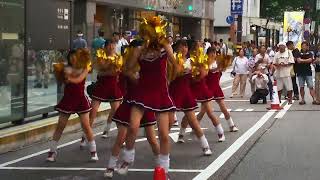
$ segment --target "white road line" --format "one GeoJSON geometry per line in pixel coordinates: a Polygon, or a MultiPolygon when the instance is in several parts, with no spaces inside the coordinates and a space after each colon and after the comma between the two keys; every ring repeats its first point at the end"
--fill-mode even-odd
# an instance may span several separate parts
{"type": "Polygon", "coordinates": [[[232,109],[227,109],[228,112],[231,112],[232,109]]]}
{"type": "Polygon", "coordinates": [[[225,90],[231,88],[233,86],[229,86],[222,88],[222,90],[225,90]]]}
{"type": "Polygon", "coordinates": [[[232,157],[234,153],[236,153],[245,142],[257,131],[274,115],[276,111],[271,111],[270,109],[264,116],[260,118],[256,124],[255,124],[240,137],[226,150],[214,161],[202,172],[196,176],[193,180],[203,180],[207,179],[220,169],[228,159],[232,157]]]}
{"type": "MultiPolygon", "coordinates": [[[[4,167],[9,165],[14,164],[18,162],[24,161],[24,160],[32,158],[43,154],[49,152],[49,149],[48,149],[35,153],[19,158],[2,164],[0,164],[0,167],[4,167]]],[[[81,139],[77,139],[60,145],[59,144],[58,149],[74,144],[81,141],[81,139]]],[[[101,132],[97,133],[96,132],[95,136],[100,135],[103,133],[101,132]]],[[[118,128],[114,128],[110,129],[110,131],[113,131],[117,129],[118,128]]]]}
{"type": "Polygon", "coordinates": [[[222,112],[221,115],[219,117],[220,119],[225,118],[224,114],[222,112]]]}
{"type": "Polygon", "coordinates": [[[249,102],[249,100],[237,99],[226,99],[223,101],[228,102],[249,102]]]}
{"type": "Polygon", "coordinates": [[[233,111],[238,112],[240,112],[244,110],[245,109],[240,109],[240,108],[233,111]]]}
{"type": "MultiPolygon", "coordinates": [[[[105,168],[95,168],[77,167],[0,167],[0,170],[42,170],[61,171],[105,171],[105,168]]],[[[169,169],[169,172],[186,173],[198,173],[203,171],[204,170],[194,169],[169,169]]],[[[155,170],[153,169],[129,169],[129,171],[134,172],[152,172],[155,170]]]]}
{"type": "Polygon", "coordinates": [[[251,112],[255,110],[253,109],[247,109],[244,111],[249,112],[251,112]]]}
{"type": "Polygon", "coordinates": [[[275,119],[279,119],[283,118],[283,117],[290,108],[292,105],[293,104],[288,104],[286,105],[285,105],[283,109],[275,116],[275,119]]]}

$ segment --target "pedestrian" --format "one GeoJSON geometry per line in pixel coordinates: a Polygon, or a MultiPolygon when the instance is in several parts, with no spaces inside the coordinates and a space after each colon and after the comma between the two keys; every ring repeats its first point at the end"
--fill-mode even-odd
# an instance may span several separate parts
{"type": "Polygon", "coordinates": [[[316,59],[314,63],[315,69],[315,92],[316,100],[319,105],[320,101],[320,44],[318,44],[317,49],[315,53],[316,57],[316,59]]]}
{"type": "MultiPolygon", "coordinates": [[[[268,86],[269,79],[267,75],[263,73],[265,73],[265,71],[262,65],[259,65],[256,70],[256,72],[254,76],[253,74],[252,81],[255,86],[255,91],[252,95],[250,99],[250,104],[257,104],[260,99],[264,100],[263,101],[263,105],[267,103],[267,99],[266,98],[269,93],[268,86]]],[[[272,93],[271,91],[270,93],[272,93]]]]}
{"type": "Polygon", "coordinates": [[[128,46],[128,42],[123,38],[122,40],[121,34],[118,32],[114,32],[113,35],[113,42],[114,40],[116,44],[116,48],[115,50],[116,54],[120,55],[124,53],[125,46],[126,47],[128,46]]]}
{"type": "Polygon", "coordinates": [[[231,38],[228,38],[228,41],[226,47],[227,45],[227,55],[232,56],[233,56],[235,51],[234,50],[234,43],[233,43],[231,38]]]}
{"type": "Polygon", "coordinates": [[[77,113],[79,115],[81,124],[84,132],[89,143],[90,159],[92,161],[98,161],[98,158],[96,150],[96,145],[92,129],[90,125],[89,118],[89,113],[91,109],[90,103],[84,92],[85,84],[85,80],[90,70],[90,55],[89,50],[80,48],[75,51],[71,51],[68,56],[68,66],[64,70],[64,79],[63,83],[65,83],[64,94],[62,99],[55,108],[59,113],[59,119],[55,131],[53,135],[53,140],[49,144],[50,149],[48,153],[47,161],[51,162],[56,161],[58,140],[60,140],[61,136],[71,114],[77,113]]]}
{"type": "Polygon", "coordinates": [[[100,29],[98,32],[98,37],[97,37],[93,40],[92,44],[91,48],[92,46],[94,56],[96,56],[96,52],[99,48],[100,49],[104,48],[105,42],[104,35],[104,31],[100,29]]]}
{"type": "MultiPolygon", "coordinates": [[[[184,113],[184,118],[183,122],[187,122],[181,124],[178,140],[179,143],[184,143],[184,137],[187,126],[189,124],[195,133],[200,143],[203,155],[208,156],[212,155],[212,152],[202,129],[199,123],[195,114],[194,110],[198,108],[197,103],[192,93],[190,86],[192,76],[191,73],[191,64],[190,59],[187,59],[188,49],[188,45],[185,40],[181,40],[177,42],[177,47],[176,60],[178,64],[184,71],[180,73],[170,82],[169,89],[169,94],[173,101],[177,111],[180,111],[184,113]]],[[[170,112],[169,116],[170,116],[172,122],[174,117],[174,112],[170,112]]]]}
{"type": "MultiPolygon", "coordinates": [[[[102,136],[104,138],[108,138],[113,116],[120,104],[123,98],[118,79],[119,79],[120,69],[122,67],[117,67],[117,64],[121,64],[123,58],[115,52],[116,42],[113,40],[107,39],[105,43],[105,47],[98,52],[97,53],[97,63],[95,68],[98,72],[97,77],[97,81],[94,86],[91,94],[89,94],[92,100],[92,109],[90,113],[90,124],[93,125],[97,115],[98,110],[100,106],[101,102],[109,102],[111,107],[110,111],[107,117],[107,123],[104,129],[102,136]]],[[[81,146],[85,146],[85,139],[82,137],[81,146]]]]}
{"type": "MultiPolygon", "coordinates": [[[[209,48],[207,52],[208,57],[210,65],[209,68],[209,72],[207,76],[206,77],[206,83],[208,87],[208,89],[212,92],[213,96],[213,100],[218,104],[220,109],[224,115],[225,118],[229,126],[230,133],[231,132],[235,132],[239,131],[238,127],[235,124],[228,110],[224,100],[224,94],[220,85],[220,79],[222,75],[222,72],[228,67],[225,67],[217,61],[217,57],[216,50],[212,48],[209,48]]],[[[226,58],[221,60],[226,61],[226,58]]]]}
{"type": "Polygon", "coordinates": [[[307,42],[303,42],[301,46],[302,46],[302,48],[298,56],[297,61],[297,66],[296,70],[300,88],[301,102],[300,100],[299,104],[302,105],[306,104],[305,99],[305,91],[304,87],[306,82],[308,89],[309,87],[310,94],[312,98],[312,104],[317,104],[315,97],[315,92],[314,87],[312,74],[311,65],[313,63],[314,57],[312,52],[310,51],[309,50],[309,45],[307,42]]]}
{"type": "Polygon", "coordinates": [[[252,76],[253,76],[256,70],[256,56],[258,55],[259,51],[256,47],[254,50],[253,48],[253,54],[252,54],[253,56],[249,58],[248,64],[249,68],[249,72],[248,77],[250,85],[252,95],[255,91],[255,87],[254,84],[252,80],[252,76]]]}
{"type": "Polygon", "coordinates": [[[76,39],[73,40],[72,47],[73,50],[76,50],[80,48],[87,48],[87,41],[82,37],[84,36],[82,31],[80,30],[77,31],[77,35],[76,39]]]}
{"type": "Polygon", "coordinates": [[[204,52],[206,55],[207,49],[211,47],[211,45],[209,41],[209,39],[205,38],[204,41],[204,52]]]}
{"type": "MultiPolygon", "coordinates": [[[[132,79],[127,76],[125,77],[126,89],[124,100],[120,106],[111,120],[117,123],[118,132],[117,137],[112,148],[112,152],[108,162],[107,167],[104,173],[104,177],[112,178],[115,170],[117,166],[119,159],[119,155],[127,134],[127,129],[130,124],[130,113],[131,105],[126,102],[126,99],[130,99],[135,87],[135,83],[137,77],[132,77],[135,79],[132,79]]],[[[155,166],[159,166],[159,159],[160,149],[156,135],[155,128],[156,120],[155,113],[151,111],[145,111],[145,112],[140,123],[140,127],[144,127],[146,133],[146,137],[150,145],[154,155],[155,161],[155,166]]],[[[124,69],[122,73],[125,74],[131,70],[136,74],[138,73],[138,69],[134,68],[139,65],[137,64],[132,68],[128,67],[129,61],[134,49],[142,46],[142,41],[137,40],[133,40],[130,44],[129,49],[124,56],[124,60],[125,64],[123,69],[124,69]]]]}
{"type": "Polygon", "coordinates": [[[291,77],[291,71],[293,67],[294,62],[294,58],[291,52],[287,49],[286,48],[286,43],[281,41],[278,45],[279,51],[275,54],[275,58],[274,59],[273,64],[275,68],[275,72],[274,76],[277,81],[277,85],[279,100],[281,103],[281,95],[284,88],[287,92],[288,98],[288,103],[292,105],[292,93],[293,87],[291,77]]]}
{"type": "Polygon", "coordinates": [[[227,46],[223,41],[223,39],[221,39],[219,40],[220,44],[219,42],[220,46],[220,51],[221,53],[226,55],[227,53],[227,46]]]}
{"type": "MultiPolygon", "coordinates": [[[[267,75],[268,79],[268,88],[270,95],[270,100],[272,100],[273,85],[272,78],[273,80],[272,73],[272,61],[268,54],[266,52],[266,46],[262,45],[263,46],[260,46],[259,54],[255,57],[256,67],[260,67],[263,72],[263,74],[267,75]]],[[[259,71],[258,72],[259,74],[259,71]]]]}
{"type": "Polygon", "coordinates": [[[131,97],[126,101],[132,105],[131,109],[130,124],[127,131],[126,142],[121,161],[122,163],[119,168],[118,173],[123,175],[127,174],[129,166],[134,162],[135,152],[134,146],[141,120],[145,111],[147,110],[154,111],[157,117],[160,146],[160,150],[159,161],[160,167],[164,169],[167,175],[170,164],[169,119],[169,112],[174,110],[175,107],[168,93],[166,73],[167,62],[171,62],[176,70],[179,72],[179,68],[176,64],[171,45],[165,42],[164,31],[155,31],[155,29],[160,30],[165,26],[166,22],[158,16],[147,18],[140,26],[140,36],[144,39],[149,39],[149,42],[144,44],[143,48],[137,48],[131,58],[130,64],[135,65],[138,61],[140,66],[139,77],[136,87],[131,97]],[[150,37],[151,32],[157,32],[157,37],[150,37]],[[161,22],[156,24],[154,21],[161,22]]]}
{"type": "Polygon", "coordinates": [[[245,94],[246,82],[248,77],[249,67],[248,63],[249,61],[247,57],[243,55],[245,54],[244,49],[240,49],[238,53],[238,55],[234,60],[232,65],[233,69],[232,73],[235,75],[233,82],[231,98],[232,98],[237,95],[237,91],[236,93],[240,83],[240,97],[243,98],[245,94]]]}
{"type": "MultiPolygon", "coordinates": [[[[218,142],[223,142],[225,141],[225,137],[223,128],[218,118],[214,115],[212,106],[213,94],[209,89],[206,82],[206,77],[208,73],[208,69],[203,68],[208,65],[209,66],[209,62],[205,63],[207,64],[199,63],[195,64],[192,60],[191,62],[192,68],[198,71],[199,73],[198,75],[192,74],[193,78],[193,82],[191,84],[191,89],[195,98],[198,103],[201,103],[201,106],[199,114],[198,113],[197,118],[200,122],[202,120],[204,115],[207,114],[207,115],[211,121],[217,132],[218,136],[218,142]]],[[[199,42],[194,42],[191,48],[190,54],[192,58],[197,59],[203,59],[203,53],[202,49],[203,50],[200,46],[199,42]]],[[[185,120],[183,120],[181,124],[183,124],[185,120]]]]}
{"type": "Polygon", "coordinates": [[[294,43],[292,41],[288,41],[286,44],[289,51],[291,51],[293,55],[295,62],[294,66],[293,64],[293,69],[291,71],[291,78],[293,86],[293,91],[294,95],[293,100],[299,100],[299,89],[297,83],[297,59],[299,55],[299,49],[298,49],[294,47],[294,43]]]}

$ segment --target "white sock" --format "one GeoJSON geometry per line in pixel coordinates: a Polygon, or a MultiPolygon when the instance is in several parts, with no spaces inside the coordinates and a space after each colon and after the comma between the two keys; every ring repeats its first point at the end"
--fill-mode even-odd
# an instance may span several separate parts
{"type": "Polygon", "coordinates": [[[168,155],[163,155],[161,154],[159,155],[160,167],[164,168],[164,169],[167,174],[169,169],[170,163],[169,153],[168,155]]]}
{"type": "Polygon", "coordinates": [[[89,147],[89,151],[92,152],[96,152],[96,144],[94,139],[93,141],[89,142],[88,141],[89,147]]]}
{"type": "Polygon", "coordinates": [[[114,169],[116,168],[118,160],[118,157],[117,156],[113,156],[111,155],[108,163],[107,168],[114,169]]]}
{"type": "Polygon", "coordinates": [[[135,154],[135,149],[129,150],[125,148],[123,150],[123,160],[126,162],[130,163],[134,162],[135,154]]]}
{"type": "Polygon", "coordinates": [[[208,148],[209,146],[208,142],[205,136],[206,135],[204,135],[200,137],[199,140],[201,144],[201,147],[204,148],[208,148]]]}
{"type": "Polygon", "coordinates": [[[184,136],[185,134],[186,129],[181,127],[179,132],[179,136],[180,135],[184,136]]]}
{"type": "Polygon", "coordinates": [[[160,155],[155,155],[154,159],[155,161],[155,167],[160,166],[160,155]]]}
{"type": "Polygon", "coordinates": [[[51,152],[56,152],[57,151],[58,141],[55,141],[53,140],[49,142],[50,153],[51,152]]]}
{"type": "Polygon", "coordinates": [[[227,119],[227,124],[228,122],[229,127],[233,127],[234,125],[233,119],[230,117],[231,118],[227,119]]]}
{"type": "Polygon", "coordinates": [[[216,129],[216,131],[219,132],[217,133],[221,135],[225,133],[224,132],[223,128],[221,124],[219,124],[215,127],[216,129]]]}
{"type": "Polygon", "coordinates": [[[112,122],[109,123],[108,121],[107,124],[105,128],[105,132],[106,130],[107,134],[110,130],[112,122]]]}

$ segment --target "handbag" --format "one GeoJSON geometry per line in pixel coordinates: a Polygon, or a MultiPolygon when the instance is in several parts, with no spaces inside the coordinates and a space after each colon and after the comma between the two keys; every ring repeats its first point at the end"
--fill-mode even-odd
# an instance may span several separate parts
{"type": "Polygon", "coordinates": [[[91,98],[93,91],[94,87],[95,89],[96,82],[92,82],[91,84],[87,86],[86,91],[87,89],[87,93],[91,98]]]}
{"type": "Polygon", "coordinates": [[[235,59],[235,63],[233,67],[233,70],[231,72],[231,77],[235,77],[236,73],[235,71],[235,67],[237,62],[237,56],[235,59]]]}

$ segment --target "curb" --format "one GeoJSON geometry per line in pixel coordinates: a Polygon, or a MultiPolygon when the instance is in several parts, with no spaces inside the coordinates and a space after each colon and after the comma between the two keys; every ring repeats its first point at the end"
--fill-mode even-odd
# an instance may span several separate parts
{"type": "MultiPolygon", "coordinates": [[[[53,117],[49,118],[43,120],[37,121],[23,125],[17,126],[11,128],[5,129],[0,131],[0,154],[7,153],[5,152],[15,151],[39,142],[45,142],[51,139],[58,122],[58,115],[53,117]]],[[[63,133],[72,133],[77,131],[81,129],[80,119],[78,115],[72,114],[69,119],[66,127],[63,133]]],[[[98,118],[108,113],[110,109],[101,109],[97,114],[97,119],[94,125],[94,127],[100,126],[104,124],[104,120],[98,118]]]]}

